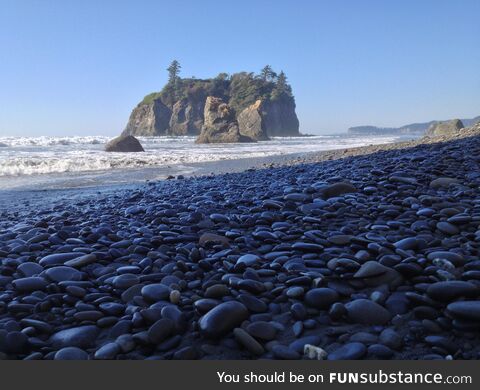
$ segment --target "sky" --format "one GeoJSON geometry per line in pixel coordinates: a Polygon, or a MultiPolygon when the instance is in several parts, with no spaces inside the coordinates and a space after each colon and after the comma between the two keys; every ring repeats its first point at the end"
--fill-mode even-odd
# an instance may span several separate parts
{"type": "Polygon", "coordinates": [[[408,123],[455,118],[467,118],[480,115],[480,0],[275,0],[171,1],[151,0],[0,0],[0,136],[30,136],[117,135],[124,129],[132,108],[148,93],[160,90],[168,79],[166,69],[173,58],[181,62],[183,77],[209,78],[221,72],[258,71],[268,63],[277,71],[284,70],[293,88],[301,132],[315,134],[341,132],[354,125],[400,126],[408,123]]]}

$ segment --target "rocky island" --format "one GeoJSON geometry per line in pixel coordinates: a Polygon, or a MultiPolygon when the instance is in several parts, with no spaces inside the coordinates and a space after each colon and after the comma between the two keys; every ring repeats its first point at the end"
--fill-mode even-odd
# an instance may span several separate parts
{"type": "Polygon", "coordinates": [[[295,100],[291,88],[283,71],[278,74],[268,65],[258,74],[244,72],[232,74],[220,73],[217,77],[209,79],[183,78],[179,76],[181,66],[174,60],[169,68],[169,81],[161,91],[148,94],[132,112],[126,127],[122,134],[136,136],[200,136],[197,142],[237,142],[241,140],[266,140],[270,137],[281,136],[299,136],[299,123],[295,110],[295,100]],[[229,115],[222,118],[224,125],[221,130],[205,117],[210,112],[206,102],[208,98],[221,100],[224,108],[228,108],[229,115]],[[238,127],[238,131],[231,132],[231,127],[238,127]],[[225,130],[229,135],[223,134],[225,130]]]}

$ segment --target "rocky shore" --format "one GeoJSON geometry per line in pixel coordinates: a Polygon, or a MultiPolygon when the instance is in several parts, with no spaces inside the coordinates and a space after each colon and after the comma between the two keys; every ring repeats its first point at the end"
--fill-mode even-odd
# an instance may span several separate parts
{"type": "Polygon", "coordinates": [[[9,359],[480,359],[480,262],[479,258],[480,214],[480,129],[464,129],[457,140],[446,137],[310,155],[276,166],[236,173],[153,182],[137,187],[36,205],[0,208],[0,358],[9,359]]]}

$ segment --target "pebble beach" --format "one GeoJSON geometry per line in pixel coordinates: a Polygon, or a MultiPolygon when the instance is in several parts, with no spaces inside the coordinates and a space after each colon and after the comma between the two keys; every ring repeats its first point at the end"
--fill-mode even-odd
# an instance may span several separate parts
{"type": "Polygon", "coordinates": [[[0,359],[50,360],[113,359],[439,359],[443,360],[480,359],[480,129],[478,125],[453,138],[446,137],[323,152],[263,161],[245,171],[154,181],[139,185],[49,193],[9,195],[0,207],[0,359]]]}

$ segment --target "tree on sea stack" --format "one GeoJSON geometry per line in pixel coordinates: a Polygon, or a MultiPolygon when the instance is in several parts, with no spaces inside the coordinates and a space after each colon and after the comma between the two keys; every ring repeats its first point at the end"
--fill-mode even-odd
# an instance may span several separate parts
{"type": "Polygon", "coordinates": [[[262,80],[266,81],[273,80],[277,77],[277,74],[275,73],[270,65],[266,65],[261,71],[260,75],[262,80]]]}
{"type": "Polygon", "coordinates": [[[272,92],[272,96],[275,100],[284,94],[287,94],[288,96],[292,96],[292,91],[290,86],[287,81],[287,77],[283,71],[282,70],[278,76],[275,86],[275,87],[272,92]]]}
{"type": "Polygon", "coordinates": [[[167,70],[169,73],[169,84],[170,84],[174,85],[178,80],[181,67],[180,63],[176,60],[173,60],[167,70]]]}
{"type": "Polygon", "coordinates": [[[177,98],[178,92],[180,88],[180,78],[179,76],[181,67],[180,63],[176,60],[173,60],[170,65],[167,69],[169,76],[167,87],[171,92],[175,100],[177,98]]]}

